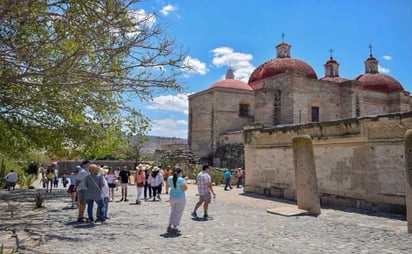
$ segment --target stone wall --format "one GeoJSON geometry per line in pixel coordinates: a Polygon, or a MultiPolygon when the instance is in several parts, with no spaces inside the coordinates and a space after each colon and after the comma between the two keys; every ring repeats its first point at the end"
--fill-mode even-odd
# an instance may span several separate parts
{"type": "Polygon", "coordinates": [[[256,192],[296,200],[296,188],[294,170],[293,152],[291,146],[293,137],[301,135],[308,135],[312,137],[315,160],[317,179],[322,204],[355,207],[398,213],[405,213],[405,174],[404,137],[406,130],[412,128],[412,112],[401,113],[312,124],[298,125],[274,128],[245,128],[245,147],[246,191],[256,192]]]}
{"type": "Polygon", "coordinates": [[[241,130],[243,125],[247,124],[253,120],[254,108],[254,96],[253,92],[248,90],[230,89],[218,87],[217,88],[209,89],[205,91],[189,97],[189,142],[190,148],[197,157],[202,158],[211,157],[214,153],[219,145],[219,135],[231,131],[241,130]],[[239,116],[239,104],[249,104],[249,116],[243,117],[239,116]]]}

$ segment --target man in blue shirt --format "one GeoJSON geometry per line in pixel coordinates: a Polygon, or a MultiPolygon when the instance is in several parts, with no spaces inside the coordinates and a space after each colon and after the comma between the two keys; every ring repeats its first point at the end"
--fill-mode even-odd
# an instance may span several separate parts
{"type": "Polygon", "coordinates": [[[225,185],[224,190],[226,191],[230,190],[228,188],[232,189],[231,182],[230,184],[231,176],[231,171],[228,169],[226,169],[224,173],[225,183],[225,185]]]}

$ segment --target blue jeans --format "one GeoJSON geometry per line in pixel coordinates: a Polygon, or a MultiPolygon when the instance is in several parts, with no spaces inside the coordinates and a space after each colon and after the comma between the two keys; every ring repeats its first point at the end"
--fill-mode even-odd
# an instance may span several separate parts
{"type": "Polygon", "coordinates": [[[242,182],[242,177],[238,177],[237,186],[237,188],[240,188],[240,185],[244,185],[242,182]]]}
{"type": "Polygon", "coordinates": [[[152,196],[152,189],[150,185],[150,184],[147,183],[147,179],[146,182],[144,186],[144,197],[146,200],[147,196],[147,190],[149,194],[150,199],[152,196]]]}
{"type": "Polygon", "coordinates": [[[224,187],[225,191],[228,187],[231,189],[232,189],[232,187],[230,183],[230,178],[226,178],[225,181],[225,189],[224,187]]]}
{"type": "Polygon", "coordinates": [[[93,207],[94,201],[97,203],[99,211],[99,218],[96,218],[101,221],[105,221],[105,212],[106,208],[105,207],[104,202],[101,198],[100,200],[87,200],[87,207],[88,217],[89,221],[94,221],[93,216],[93,207]]]}

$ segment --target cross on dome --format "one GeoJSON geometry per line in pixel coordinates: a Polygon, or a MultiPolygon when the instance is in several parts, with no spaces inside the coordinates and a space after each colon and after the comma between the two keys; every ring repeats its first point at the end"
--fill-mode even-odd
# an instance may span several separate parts
{"type": "Polygon", "coordinates": [[[372,47],[371,43],[369,43],[370,55],[371,57],[372,55],[372,47]]]}

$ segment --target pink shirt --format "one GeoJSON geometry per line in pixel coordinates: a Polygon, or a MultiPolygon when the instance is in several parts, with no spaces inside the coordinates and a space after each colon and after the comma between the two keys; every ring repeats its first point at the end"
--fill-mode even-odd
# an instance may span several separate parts
{"type": "Polygon", "coordinates": [[[138,172],[136,172],[135,177],[135,181],[136,185],[138,183],[145,183],[145,176],[144,172],[141,172],[139,175],[138,172]]]}

